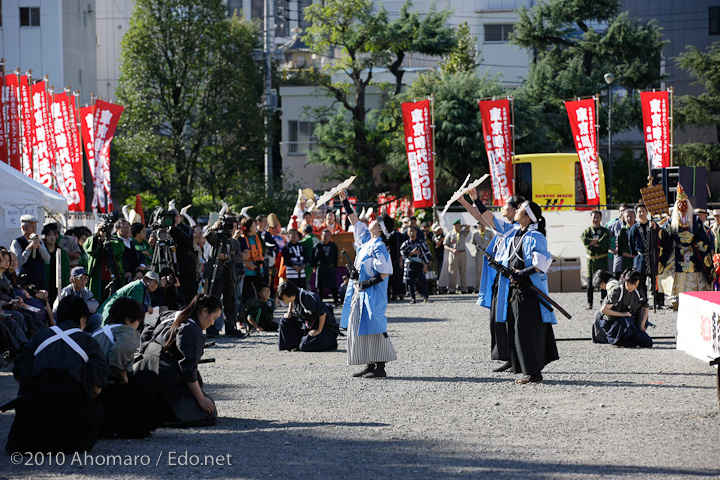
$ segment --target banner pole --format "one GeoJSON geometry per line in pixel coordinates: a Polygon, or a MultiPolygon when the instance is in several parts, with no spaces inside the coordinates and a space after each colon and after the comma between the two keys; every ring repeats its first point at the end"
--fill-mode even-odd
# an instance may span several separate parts
{"type": "Polygon", "coordinates": [[[515,156],[516,152],[515,147],[515,128],[514,105],[514,96],[509,94],[508,99],[510,103],[511,111],[511,131],[512,149],[511,156],[512,174],[513,172],[512,181],[512,195],[517,195],[516,186],[516,169],[515,156]]]}
{"type": "MultiPolygon", "coordinates": [[[[70,93],[73,99],[73,106],[75,110],[76,122],[75,128],[77,128],[78,138],[80,153],[81,174],[80,183],[83,194],[85,193],[85,187],[84,166],[86,162],[83,161],[84,150],[82,136],[81,117],[79,109],[80,108],[79,99],[80,91],[78,88],[74,93],[70,93]]],[[[85,198],[85,203],[82,207],[83,211],[87,211],[87,198],[85,198]]],[[[66,92],[71,92],[69,84],[66,88],[66,92]]]]}
{"type": "Polygon", "coordinates": [[[431,115],[431,125],[432,147],[433,183],[433,218],[436,222],[438,220],[435,218],[436,212],[437,202],[437,198],[436,179],[437,175],[435,143],[435,131],[434,104],[434,94],[431,94],[428,98],[430,103],[431,115]]]}
{"type": "Polygon", "coordinates": [[[2,157],[7,159],[7,163],[10,164],[9,135],[8,131],[9,123],[8,119],[9,113],[9,97],[6,101],[3,97],[5,90],[5,58],[0,58],[0,75],[1,79],[0,84],[0,106],[2,115],[0,121],[2,121],[2,144],[6,154],[2,157]]]}
{"type": "Polygon", "coordinates": [[[670,146],[669,144],[670,152],[670,167],[674,167],[674,160],[673,155],[674,147],[673,140],[674,142],[673,125],[673,107],[674,87],[670,86],[668,89],[670,100],[670,118],[669,116],[670,124],[670,133],[669,131],[670,139],[670,146]]]}
{"type": "MultiPolygon", "coordinates": [[[[29,154],[28,156],[33,179],[39,182],[39,173],[38,168],[39,166],[36,162],[32,141],[29,146],[29,154]]],[[[30,110],[30,115],[32,116],[33,105],[31,88],[32,84],[32,71],[30,68],[26,73],[27,78],[28,90],[28,103],[30,110]]],[[[26,132],[27,135],[31,132],[26,132]]],[[[26,146],[27,144],[27,138],[26,140],[26,146]]]]}
{"type": "MultiPolygon", "coordinates": [[[[596,94],[592,97],[595,101],[595,116],[594,120],[596,133],[595,142],[596,152],[596,156],[599,167],[601,160],[599,154],[599,130],[600,128],[598,115],[599,117],[600,99],[599,94],[596,94]]],[[[607,201],[608,196],[607,193],[607,187],[606,189],[606,200],[605,198],[606,205],[606,209],[608,208],[607,201]]],[[[599,207],[599,199],[598,201],[598,209],[599,207]]],[[[610,159],[607,160],[610,161],[610,159]]]]}

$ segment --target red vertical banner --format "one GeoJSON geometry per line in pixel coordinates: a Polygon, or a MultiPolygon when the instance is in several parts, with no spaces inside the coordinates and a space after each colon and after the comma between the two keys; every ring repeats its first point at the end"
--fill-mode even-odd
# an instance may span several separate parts
{"type": "Polygon", "coordinates": [[[583,173],[587,203],[591,205],[600,205],[600,187],[599,166],[597,154],[597,143],[595,126],[596,120],[595,99],[589,99],[565,102],[570,124],[583,173]]]}
{"type": "Polygon", "coordinates": [[[97,200],[96,165],[94,143],[94,115],[95,109],[94,105],[79,108],[80,116],[80,122],[81,142],[84,146],[89,169],[93,180],[93,192],[92,209],[97,208],[97,200]]]}
{"type": "Polygon", "coordinates": [[[29,177],[34,178],[39,181],[39,177],[34,176],[36,173],[33,168],[33,152],[36,146],[36,141],[34,125],[32,116],[31,97],[31,91],[27,75],[21,75],[19,81],[20,103],[23,130],[22,135],[24,139],[24,148],[22,152],[22,171],[29,177]]]}
{"type": "Polygon", "coordinates": [[[39,82],[31,86],[32,104],[32,125],[34,129],[36,150],[38,164],[39,178],[39,182],[50,189],[54,189],[53,166],[55,159],[53,155],[54,137],[52,130],[52,125],[49,120],[47,104],[47,98],[44,82],[39,82]]]}
{"type": "Polygon", "coordinates": [[[7,124],[7,118],[8,114],[7,110],[8,104],[8,100],[5,87],[5,75],[0,67],[0,162],[9,163],[8,151],[6,138],[7,124]]]}
{"type": "Polygon", "coordinates": [[[113,207],[111,196],[110,146],[121,115],[125,107],[100,100],[95,101],[94,128],[95,172],[95,184],[96,188],[93,200],[93,208],[98,201],[100,207],[105,208],[105,202],[103,191],[107,194],[107,207],[106,211],[112,211],[113,207]]]}
{"type": "Polygon", "coordinates": [[[85,211],[85,197],[83,181],[82,142],[79,127],[79,116],[76,101],[77,96],[68,92],[68,114],[66,120],[67,122],[65,128],[68,134],[71,161],[73,169],[73,176],[76,185],[79,198],[77,205],[72,206],[71,210],[76,211],[85,211]]]}
{"type": "Polygon", "coordinates": [[[22,171],[22,166],[20,144],[21,146],[18,92],[19,86],[18,76],[14,74],[5,76],[5,83],[2,94],[3,98],[7,98],[6,118],[6,125],[8,160],[10,165],[20,171],[22,171]]]}
{"type": "Polygon", "coordinates": [[[656,92],[641,92],[640,95],[643,119],[643,127],[648,163],[651,169],[665,168],[670,166],[669,134],[669,95],[668,91],[660,91],[656,92]]]}
{"type": "Polygon", "coordinates": [[[414,208],[432,207],[434,202],[434,173],[433,150],[430,113],[430,100],[425,100],[420,102],[410,102],[402,104],[402,110],[404,126],[406,148],[412,188],[414,208]]]}
{"type": "Polygon", "coordinates": [[[504,205],[509,198],[514,195],[513,180],[513,159],[512,140],[510,122],[510,103],[508,99],[488,100],[478,102],[481,115],[483,132],[489,164],[493,190],[493,205],[504,205]]]}
{"type": "Polygon", "coordinates": [[[70,211],[83,211],[84,203],[84,197],[81,186],[80,177],[76,177],[76,170],[73,161],[77,161],[75,153],[77,140],[77,124],[74,117],[71,113],[74,108],[74,100],[67,93],[63,92],[52,97],[51,111],[56,148],[56,177],[60,191],[66,199],[70,211]],[[73,141],[73,129],[75,132],[73,141]]]}

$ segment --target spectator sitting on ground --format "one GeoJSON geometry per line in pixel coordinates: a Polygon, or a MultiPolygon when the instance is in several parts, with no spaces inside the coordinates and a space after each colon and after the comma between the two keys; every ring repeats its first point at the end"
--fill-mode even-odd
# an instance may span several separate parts
{"type": "Polygon", "coordinates": [[[339,297],[344,299],[350,279],[349,274],[348,276],[347,274],[342,276],[342,282],[340,286],[338,291],[339,297]]]}
{"type": "Polygon", "coordinates": [[[649,307],[643,291],[638,288],[642,276],[632,267],[624,271],[618,286],[609,291],[601,312],[603,316],[600,322],[600,326],[604,332],[608,343],[620,347],[634,347],[651,348],[653,343],[651,338],[646,332],[647,323],[649,312],[649,307]]]}
{"type": "Polygon", "coordinates": [[[85,331],[91,333],[97,330],[102,325],[102,315],[97,312],[100,303],[95,299],[91,291],[87,288],[88,276],[84,267],[76,267],[72,269],[70,276],[70,284],[61,290],[53,306],[53,315],[57,316],[58,305],[63,298],[70,296],[79,296],[84,300],[88,308],[90,314],[87,320],[85,331]]]}
{"type": "Polygon", "coordinates": [[[250,300],[246,306],[246,313],[248,322],[251,326],[259,331],[278,331],[279,325],[273,319],[273,314],[275,310],[275,304],[274,300],[270,298],[271,292],[269,285],[263,285],[259,292],[259,297],[250,300]]]}

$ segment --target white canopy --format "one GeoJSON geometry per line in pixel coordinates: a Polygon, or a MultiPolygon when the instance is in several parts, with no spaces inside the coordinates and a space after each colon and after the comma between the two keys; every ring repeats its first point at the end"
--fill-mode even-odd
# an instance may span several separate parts
{"type": "Polygon", "coordinates": [[[40,221],[38,231],[42,228],[46,212],[67,213],[67,202],[64,197],[26,176],[6,163],[0,162],[0,226],[0,245],[9,247],[12,239],[21,235],[20,224],[20,216],[27,213],[35,216],[40,221]]]}

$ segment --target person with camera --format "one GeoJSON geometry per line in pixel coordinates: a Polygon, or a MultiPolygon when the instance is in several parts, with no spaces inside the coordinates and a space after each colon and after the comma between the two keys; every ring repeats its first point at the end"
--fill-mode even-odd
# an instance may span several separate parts
{"type": "Polygon", "coordinates": [[[324,303],[318,294],[299,288],[291,281],[286,281],[278,287],[278,298],[288,305],[288,310],[281,322],[279,328],[279,350],[311,352],[315,352],[336,350],[338,346],[337,341],[339,326],[336,321],[331,307],[324,303]]]}
{"type": "Polygon", "coordinates": [[[169,267],[165,267],[160,272],[160,285],[155,291],[151,293],[151,306],[160,308],[160,312],[167,310],[177,310],[181,309],[181,305],[185,305],[185,299],[181,290],[181,285],[173,269],[169,267]]]}
{"type": "Polygon", "coordinates": [[[123,285],[123,277],[124,273],[120,260],[125,248],[124,242],[116,237],[112,237],[110,233],[113,224],[111,215],[107,215],[101,222],[96,225],[94,234],[87,238],[83,246],[88,255],[88,272],[89,276],[88,287],[98,301],[102,301],[110,296],[106,291],[109,284],[113,284],[111,289],[115,291],[123,285]]]}
{"type": "Polygon", "coordinates": [[[27,282],[34,285],[39,289],[46,289],[45,263],[50,260],[50,255],[41,239],[37,234],[37,229],[38,219],[31,215],[22,215],[20,220],[22,235],[12,241],[10,249],[17,257],[18,261],[18,265],[27,276],[27,282]]]}
{"type": "Polygon", "coordinates": [[[119,260],[120,262],[120,267],[123,273],[123,284],[125,284],[132,280],[132,272],[142,264],[141,257],[139,253],[134,247],[132,239],[130,223],[124,219],[120,219],[115,224],[115,232],[116,238],[123,242],[124,248],[119,260]]]}
{"type": "Polygon", "coordinates": [[[189,225],[182,223],[182,217],[177,210],[171,210],[174,215],[174,224],[169,231],[171,237],[176,247],[176,254],[178,271],[176,273],[184,298],[190,301],[198,292],[198,284],[196,274],[196,270],[195,251],[193,233],[189,225]]]}
{"type": "MultiPolygon", "coordinates": [[[[210,254],[204,272],[208,292],[218,298],[222,295],[225,331],[225,336],[242,337],[236,326],[237,312],[236,308],[237,294],[236,296],[237,265],[242,265],[247,255],[243,255],[240,243],[235,237],[238,227],[237,217],[226,215],[209,228],[204,236],[210,247],[210,254]]],[[[208,335],[216,335],[220,332],[217,326],[212,326],[207,329],[208,335]]]]}

